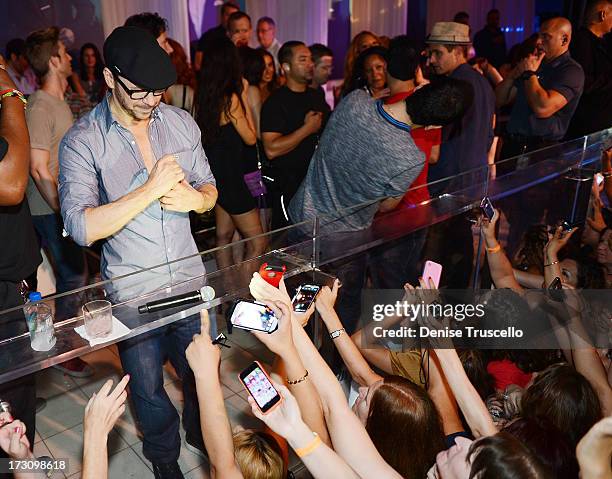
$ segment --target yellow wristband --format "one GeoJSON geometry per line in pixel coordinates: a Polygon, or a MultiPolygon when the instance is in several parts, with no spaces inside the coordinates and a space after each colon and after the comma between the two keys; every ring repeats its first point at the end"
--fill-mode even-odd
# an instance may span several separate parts
{"type": "Polygon", "coordinates": [[[322,444],[322,440],[317,433],[313,432],[314,436],[313,440],[307,445],[301,448],[293,449],[298,457],[302,458],[310,454],[322,444]]]}
{"type": "Polygon", "coordinates": [[[501,249],[501,245],[498,243],[496,246],[491,248],[487,247],[486,250],[489,253],[496,253],[500,251],[501,249]]]}

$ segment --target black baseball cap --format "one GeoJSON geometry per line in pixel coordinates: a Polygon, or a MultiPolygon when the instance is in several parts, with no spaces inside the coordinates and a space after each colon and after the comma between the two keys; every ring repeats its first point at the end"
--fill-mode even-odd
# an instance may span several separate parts
{"type": "Polygon", "coordinates": [[[175,68],[171,61],[169,56],[159,45],[154,37],[147,31],[141,28],[121,26],[115,29],[107,38],[104,44],[103,51],[105,63],[112,73],[127,79],[139,88],[150,90],[162,90],[176,83],[177,77],[175,68]]]}

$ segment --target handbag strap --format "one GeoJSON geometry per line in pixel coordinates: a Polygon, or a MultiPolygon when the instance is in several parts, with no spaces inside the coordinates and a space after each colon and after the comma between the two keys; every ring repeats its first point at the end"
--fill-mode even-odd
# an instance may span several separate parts
{"type": "Polygon", "coordinates": [[[260,170],[261,170],[262,166],[260,159],[259,146],[257,141],[256,140],[255,144],[257,160],[257,169],[260,170]]]}

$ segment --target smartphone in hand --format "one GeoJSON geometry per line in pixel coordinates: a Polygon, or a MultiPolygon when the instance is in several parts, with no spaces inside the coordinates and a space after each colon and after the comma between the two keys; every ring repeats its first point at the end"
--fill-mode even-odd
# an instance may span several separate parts
{"type": "Polygon", "coordinates": [[[557,302],[563,302],[565,299],[565,294],[563,290],[561,279],[559,277],[555,277],[551,283],[548,288],[548,292],[551,299],[557,302]]]}
{"type": "Polygon", "coordinates": [[[491,201],[488,197],[484,197],[482,201],[481,200],[480,208],[481,212],[487,217],[489,221],[491,221],[495,213],[494,208],[491,201]]]}
{"type": "Polygon", "coordinates": [[[434,283],[436,288],[438,288],[440,282],[442,271],[442,265],[433,261],[427,260],[425,263],[422,275],[422,277],[428,286],[429,284],[429,278],[431,278],[434,283]]]}
{"type": "Polygon", "coordinates": [[[260,268],[259,273],[264,280],[273,286],[278,288],[283,275],[286,270],[286,266],[273,265],[266,263],[262,264],[260,268]]]}
{"type": "Polygon", "coordinates": [[[239,379],[248,392],[253,398],[263,414],[267,413],[280,403],[282,398],[279,393],[274,387],[268,375],[258,361],[255,361],[239,374],[239,379]]]}
{"type": "Polygon", "coordinates": [[[244,300],[238,300],[235,305],[230,320],[231,325],[237,328],[252,331],[259,331],[267,333],[273,333],[278,327],[278,320],[271,309],[266,305],[254,301],[244,300]]]}
{"type": "Polygon", "coordinates": [[[301,313],[305,313],[310,307],[315,300],[317,295],[321,288],[319,285],[305,284],[301,284],[298,288],[292,300],[292,304],[294,312],[301,313]]]}

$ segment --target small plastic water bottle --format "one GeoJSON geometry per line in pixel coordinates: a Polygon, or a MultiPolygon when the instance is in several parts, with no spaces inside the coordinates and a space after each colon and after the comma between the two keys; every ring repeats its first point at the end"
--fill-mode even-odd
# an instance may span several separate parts
{"type": "Polygon", "coordinates": [[[28,296],[28,301],[25,306],[24,310],[29,331],[32,349],[39,351],[48,351],[55,345],[56,340],[53,322],[53,317],[51,309],[45,304],[41,302],[42,296],[40,292],[31,292],[28,296]]]}

